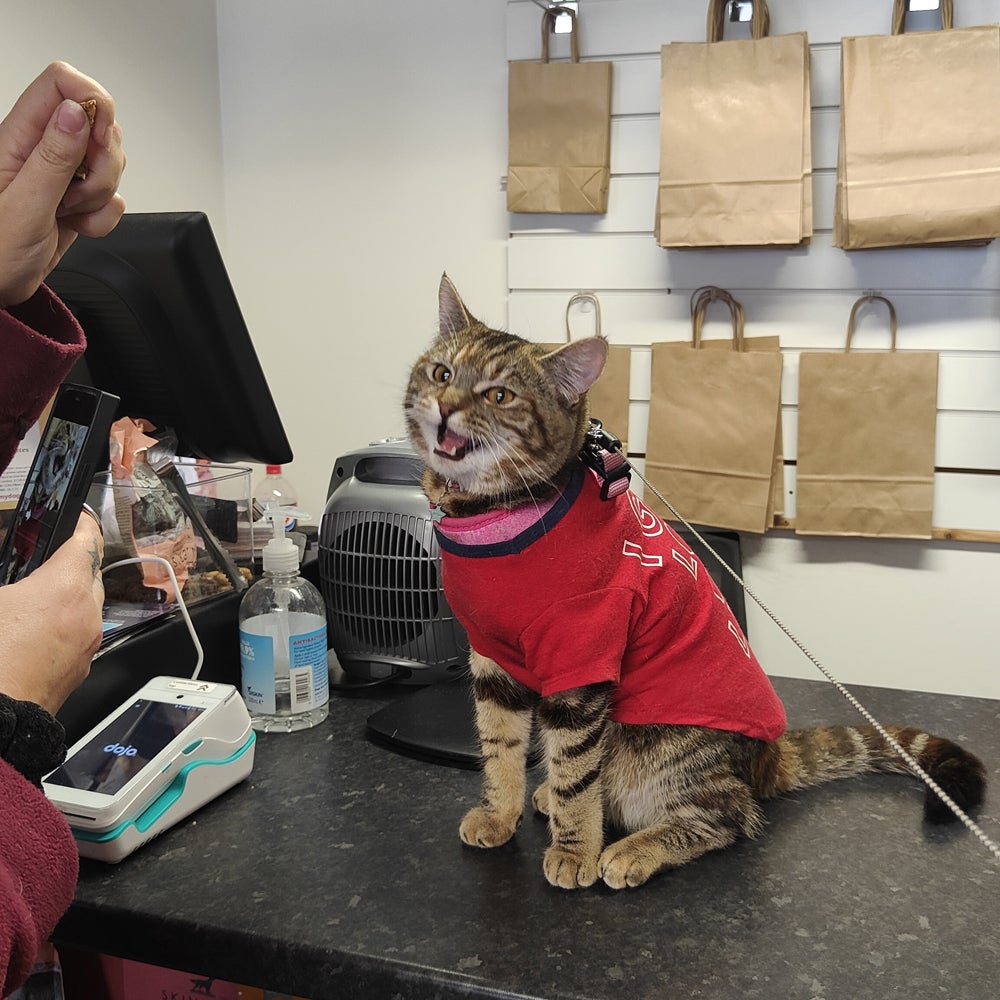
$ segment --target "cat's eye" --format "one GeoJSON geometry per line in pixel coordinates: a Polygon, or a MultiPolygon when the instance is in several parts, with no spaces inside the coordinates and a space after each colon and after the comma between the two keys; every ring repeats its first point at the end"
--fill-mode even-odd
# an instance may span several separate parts
{"type": "Polygon", "coordinates": [[[438,363],[433,366],[430,374],[433,381],[443,384],[448,382],[451,378],[451,370],[443,364],[438,363]]]}
{"type": "Polygon", "coordinates": [[[483,392],[483,397],[489,402],[499,406],[509,405],[516,397],[515,393],[508,389],[503,387],[492,387],[483,392]]]}

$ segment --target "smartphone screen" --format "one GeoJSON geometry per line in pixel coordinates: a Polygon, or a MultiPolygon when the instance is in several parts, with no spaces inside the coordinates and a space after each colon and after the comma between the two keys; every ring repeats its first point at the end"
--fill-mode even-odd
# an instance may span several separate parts
{"type": "Polygon", "coordinates": [[[126,786],[146,765],[205,711],[204,707],[179,703],[155,701],[139,698],[54,771],[43,780],[47,784],[64,786],[113,796],[126,786]]]}
{"type": "Polygon", "coordinates": [[[48,548],[62,505],[66,502],[69,485],[87,435],[88,425],[53,416],[46,427],[46,433],[39,446],[38,456],[32,466],[11,528],[12,536],[10,555],[4,570],[3,584],[20,579],[37,567],[48,548]]]}
{"type": "Polygon", "coordinates": [[[99,455],[106,454],[108,434],[117,397],[79,386],[64,385],[57,396],[33,461],[4,543],[0,585],[16,582],[32,572],[60,544],[71,535],[94,474],[99,455]]]}

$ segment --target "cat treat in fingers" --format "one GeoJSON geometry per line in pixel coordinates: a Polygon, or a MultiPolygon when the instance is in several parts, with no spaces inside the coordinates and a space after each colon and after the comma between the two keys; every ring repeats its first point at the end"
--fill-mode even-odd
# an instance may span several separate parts
{"type": "MultiPolygon", "coordinates": [[[[446,275],[439,288],[440,334],[413,367],[403,403],[409,436],[424,465],[423,490],[442,515],[435,525],[447,600],[469,635],[476,720],[483,758],[483,800],[462,819],[459,834],[468,845],[489,849],[509,841],[521,822],[526,796],[526,761],[534,721],[542,738],[547,774],[531,802],[549,821],[551,841],[543,860],[544,877],[553,885],[572,889],[602,881],[614,888],[638,886],[659,870],[680,865],[763,830],[761,800],[837,778],[873,771],[910,772],[888,743],[871,727],[831,727],[788,731],[783,707],[713,579],[680,537],[627,489],[602,500],[602,481],[581,457],[589,425],[586,394],[602,371],[608,348],[601,337],[576,340],[553,350],[490,328],[471,316],[446,275]]],[[[985,784],[983,764],[960,746],[914,728],[888,727],[889,732],[963,809],[981,803],[985,784]]],[[[949,821],[953,813],[929,790],[924,813],[930,821],[949,821]]]]}
{"type": "MultiPolygon", "coordinates": [[[[80,103],[87,117],[89,126],[92,130],[96,119],[97,107],[97,101],[94,99],[89,99],[80,103]]],[[[74,174],[74,179],[85,180],[89,169],[88,164],[85,158],[78,166],[74,174]]]]}

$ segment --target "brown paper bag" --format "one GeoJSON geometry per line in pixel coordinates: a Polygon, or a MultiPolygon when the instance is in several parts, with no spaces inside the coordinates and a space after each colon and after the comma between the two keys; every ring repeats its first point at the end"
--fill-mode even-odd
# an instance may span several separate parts
{"type": "MultiPolygon", "coordinates": [[[[712,526],[761,533],[770,525],[775,502],[772,487],[777,450],[782,360],[780,352],[770,349],[746,351],[741,306],[721,289],[712,289],[699,297],[694,307],[692,345],[660,343],[652,344],[652,381],[646,461],[646,476],[667,497],[685,519],[712,526]],[[728,304],[735,334],[731,342],[702,341],[701,334],[706,307],[716,299],[728,304]],[[725,343],[731,350],[703,349],[714,343],[725,343]]],[[[667,519],[674,516],[651,497],[646,501],[667,519]]]]}
{"type": "Polygon", "coordinates": [[[796,245],[812,236],[811,150],[808,43],[805,33],[768,37],[768,10],[763,0],[753,3],[752,39],[722,41],[725,0],[710,0],[707,43],[670,43],[661,48],[660,176],[654,229],[658,244],[665,247],[768,245],[796,245]]]}
{"type": "MultiPolygon", "coordinates": [[[[779,397],[778,408],[777,429],[768,504],[767,523],[768,527],[772,526],[776,517],[784,513],[784,478],[783,433],[781,417],[781,402],[779,397]]],[[[706,295],[713,296],[727,302],[731,300],[739,311],[741,325],[743,321],[742,306],[727,292],[714,286],[707,286],[695,290],[691,297],[691,309],[692,321],[695,318],[701,298],[706,295]]],[[[780,338],[776,335],[763,335],[765,336],[742,337],[742,350],[749,351],[780,352],[780,338]]],[[[709,340],[702,339],[701,343],[702,349],[732,349],[732,341],[715,339],[709,340]]]]}
{"type": "Polygon", "coordinates": [[[849,317],[845,353],[803,353],[800,357],[796,519],[796,533],[931,538],[937,396],[938,354],[929,352],[896,353],[896,315],[891,302],[880,295],[868,295],[855,302],[849,317]],[[891,344],[890,352],[867,353],[849,352],[859,306],[868,301],[882,301],[889,309],[891,344]]]}
{"type": "Polygon", "coordinates": [[[904,34],[906,0],[894,0],[892,35],[842,38],[842,108],[834,244],[847,249],[949,243],[984,243],[1000,234],[1000,25],[953,29],[953,0],[941,0],[942,30],[904,34]]]}
{"type": "Polygon", "coordinates": [[[542,62],[512,62],[509,67],[508,107],[509,121],[509,147],[506,206],[511,213],[568,213],[597,214],[606,212],[610,174],[611,62],[579,62],[578,22],[572,10],[563,7],[559,12],[572,17],[571,63],[549,63],[549,31],[557,12],[547,8],[542,17],[542,62]]]}
{"type": "MultiPolygon", "coordinates": [[[[631,359],[631,348],[623,345],[609,345],[607,361],[601,375],[588,392],[588,410],[590,415],[599,419],[606,430],[621,441],[622,451],[627,453],[628,445],[631,359]]],[[[595,310],[594,335],[601,336],[601,317],[600,304],[596,294],[589,292],[577,292],[568,300],[566,311],[566,342],[571,339],[570,319],[572,307],[579,302],[591,302],[595,310]]],[[[551,343],[543,345],[555,349],[563,344],[551,343]]]]}

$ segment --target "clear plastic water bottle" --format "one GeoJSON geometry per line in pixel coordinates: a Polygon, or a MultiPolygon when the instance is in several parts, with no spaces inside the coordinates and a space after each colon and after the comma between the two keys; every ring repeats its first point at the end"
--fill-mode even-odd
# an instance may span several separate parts
{"type": "MultiPolygon", "coordinates": [[[[298,494],[296,489],[283,474],[283,467],[279,465],[266,465],[265,469],[266,475],[254,486],[254,497],[261,508],[265,509],[269,507],[295,507],[298,503],[298,494]]],[[[286,514],[284,525],[286,532],[296,528],[296,517],[286,514]]]]}
{"type": "Polygon", "coordinates": [[[328,714],[329,682],[327,659],[327,631],[324,600],[316,587],[300,576],[298,550],[293,540],[280,533],[280,512],[270,507],[267,512],[275,523],[275,534],[263,550],[263,578],[251,586],[243,596],[239,610],[242,692],[255,730],[266,732],[289,732],[312,727],[326,719],[328,714]]]}

